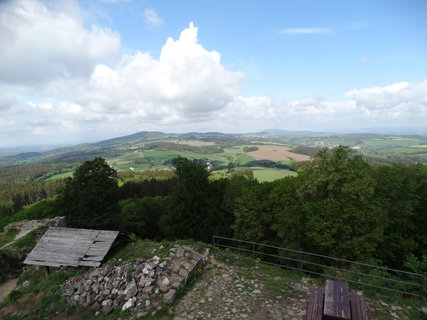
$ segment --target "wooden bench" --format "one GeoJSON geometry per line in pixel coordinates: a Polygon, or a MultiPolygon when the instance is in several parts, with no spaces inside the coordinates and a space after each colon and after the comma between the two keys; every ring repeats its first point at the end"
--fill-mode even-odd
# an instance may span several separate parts
{"type": "Polygon", "coordinates": [[[310,290],[309,297],[309,301],[307,311],[306,319],[309,320],[322,320],[323,310],[324,296],[324,292],[322,288],[311,288],[310,290]]]}
{"type": "Polygon", "coordinates": [[[325,291],[324,305],[324,309],[323,313],[324,315],[324,319],[332,319],[349,320],[351,319],[349,298],[348,283],[346,282],[326,280],[325,291]]]}
{"type": "Polygon", "coordinates": [[[351,293],[350,295],[350,299],[351,319],[354,320],[367,320],[367,314],[365,301],[363,296],[355,293],[351,293]]]}

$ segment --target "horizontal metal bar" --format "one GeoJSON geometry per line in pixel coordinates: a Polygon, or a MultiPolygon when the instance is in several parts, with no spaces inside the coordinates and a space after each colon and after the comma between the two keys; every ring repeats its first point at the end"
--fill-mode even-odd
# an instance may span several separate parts
{"type": "MultiPolygon", "coordinates": [[[[348,282],[355,283],[355,284],[367,286],[398,293],[406,294],[417,297],[422,297],[422,295],[410,292],[393,289],[386,287],[379,286],[362,282],[360,282],[340,277],[337,277],[332,275],[328,275],[316,272],[313,271],[285,265],[279,264],[274,263],[266,261],[259,261],[259,263],[263,263],[264,264],[277,266],[297,271],[304,271],[302,272],[318,275],[325,278],[332,278],[338,280],[344,280],[348,282]]],[[[221,255],[225,255],[230,256],[237,258],[241,258],[249,260],[254,260],[251,258],[223,252],[220,252],[221,255]]]]}
{"type": "MultiPolygon", "coordinates": [[[[329,266],[309,261],[293,258],[272,254],[254,250],[241,248],[223,244],[215,243],[215,238],[228,240],[234,242],[244,243],[252,245],[253,249],[256,246],[262,246],[297,253],[306,254],[314,256],[333,259],[339,261],[343,261],[354,264],[372,268],[373,269],[382,269],[414,276],[419,276],[425,279],[424,275],[399,270],[354,262],[348,260],[335,258],[314,254],[306,253],[306,252],[283,248],[268,245],[247,241],[217,236],[213,236],[213,240],[214,246],[221,248],[227,248],[243,252],[265,256],[287,261],[299,262],[303,265],[312,265],[324,268],[328,268],[341,271],[347,273],[357,274],[361,277],[369,277],[383,280],[391,284],[396,283],[402,284],[414,287],[421,288],[422,293],[425,289],[421,284],[394,279],[386,278],[384,277],[351,270],[333,266],[329,266]]],[[[361,281],[357,281],[324,273],[320,273],[305,269],[277,263],[262,260],[258,262],[266,264],[278,266],[289,269],[317,275],[346,281],[357,284],[394,292],[411,295],[412,296],[422,297],[424,296],[415,293],[399,290],[367,283],[361,281]]],[[[223,254],[235,257],[244,258],[250,260],[255,260],[252,258],[239,255],[220,252],[223,254]]]]}
{"type": "MultiPolygon", "coordinates": [[[[422,287],[420,284],[393,279],[365,273],[359,271],[359,272],[354,271],[347,269],[331,266],[324,265],[316,263],[310,261],[302,260],[280,256],[272,254],[246,249],[225,245],[219,244],[217,246],[226,248],[233,249],[250,253],[254,253],[262,255],[296,262],[303,262],[301,263],[322,267],[324,267],[336,270],[368,277],[384,280],[388,282],[398,283],[408,285],[416,287],[422,287]]],[[[347,278],[342,278],[345,279],[347,278]]]]}
{"type": "Polygon", "coordinates": [[[350,260],[332,257],[313,253],[302,251],[280,247],[259,243],[243,240],[235,239],[219,236],[213,236],[213,238],[235,241],[243,243],[259,245],[271,248],[287,251],[291,252],[298,253],[329,259],[348,263],[355,264],[362,266],[370,267],[378,269],[411,275],[416,276],[427,279],[424,275],[416,273],[384,267],[358,262],[350,260]]]}

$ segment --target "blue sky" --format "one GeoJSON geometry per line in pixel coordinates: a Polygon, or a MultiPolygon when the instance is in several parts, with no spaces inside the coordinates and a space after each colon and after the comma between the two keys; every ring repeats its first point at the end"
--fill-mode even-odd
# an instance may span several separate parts
{"type": "MultiPolygon", "coordinates": [[[[383,86],[402,81],[418,82],[427,78],[427,1],[146,1],[120,2],[114,3],[99,3],[98,8],[106,13],[110,20],[98,17],[101,21],[120,31],[123,47],[149,52],[157,58],[167,37],[177,38],[182,29],[192,20],[199,29],[199,41],[206,49],[220,51],[222,63],[231,70],[243,70],[246,74],[245,95],[263,95],[268,94],[287,99],[296,99],[321,93],[330,99],[343,99],[345,92],[357,88],[383,86]],[[148,25],[144,18],[144,10],[153,9],[163,21],[159,26],[148,25]],[[301,29],[293,33],[286,29],[301,29]]],[[[84,7],[93,8],[94,2],[82,2],[84,7]]]]}
{"type": "Polygon", "coordinates": [[[168,132],[202,131],[247,132],[269,129],[329,131],[371,127],[424,127],[427,120],[427,1],[106,1],[47,1],[11,0],[0,3],[0,130],[0,146],[31,144],[72,143],[102,139],[144,130],[156,130],[168,132]]]}

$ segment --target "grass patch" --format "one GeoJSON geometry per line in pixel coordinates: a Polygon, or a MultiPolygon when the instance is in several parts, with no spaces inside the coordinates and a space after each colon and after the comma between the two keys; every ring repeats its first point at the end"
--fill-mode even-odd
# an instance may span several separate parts
{"type": "Polygon", "coordinates": [[[168,241],[157,242],[147,239],[136,239],[133,241],[128,243],[123,246],[112,249],[111,253],[109,255],[107,262],[114,264],[119,263],[120,259],[123,261],[133,261],[138,258],[147,259],[152,258],[155,254],[161,258],[165,258],[169,254],[169,250],[173,245],[175,243],[168,241]]]}
{"type": "Polygon", "coordinates": [[[45,233],[45,232],[48,228],[47,226],[43,226],[39,228],[34,230],[33,230],[24,236],[13,243],[12,246],[21,249],[32,249],[36,244],[37,240],[41,235],[45,233]]]}
{"type": "MultiPolygon", "coordinates": [[[[69,276],[78,276],[87,270],[87,268],[80,268],[67,271],[62,270],[51,272],[48,276],[42,268],[31,267],[28,271],[24,272],[19,279],[17,283],[17,288],[10,293],[4,301],[0,305],[0,309],[9,305],[14,305],[19,312],[27,315],[18,317],[20,319],[47,319],[55,317],[57,314],[62,313],[69,315],[74,312],[74,307],[69,305],[65,298],[61,297],[59,293],[60,286],[69,276]],[[29,283],[24,287],[24,282],[29,283]]],[[[14,319],[15,315],[4,315],[3,319],[14,319]]]]}
{"type": "Polygon", "coordinates": [[[8,229],[6,233],[0,233],[0,247],[1,247],[14,240],[16,235],[19,233],[19,230],[15,228],[8,229]]]}

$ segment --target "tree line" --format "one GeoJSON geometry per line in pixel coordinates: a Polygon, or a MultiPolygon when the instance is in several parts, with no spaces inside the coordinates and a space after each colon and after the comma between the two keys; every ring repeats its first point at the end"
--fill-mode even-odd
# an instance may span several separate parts
{"type": "MultiPolygon", "coordinates": [[[[284,247],[397,268],[404,268],[407,261],[421,261],[427,255],[427,167],[420,164],[406,166],[399,164],[389,165],[369,164],[348,147],[339,147],[333,150],[320,150],[309,163],[298,169],[298,176],[290,176],[271,182],[261,183],[247,175],[235,174],[227,179],[211,180],[205,166],[180,157],[173,160],[176,178],[160,182],[142,183],[126,183],[120,188],[117,183],[117,173],[100,157],[84,163],[75,171],[73,178],[68,179],[56,198],[43,203],[43,212],[66,216],[69,226],[76,227],[120,230],[143,238],[162,239],[182,239],[189,238],[210,242],[212,235],[226,236],[284,247]]],[[[37,216],[37,203],[33,206],[33,216],[37,216]]]]}

